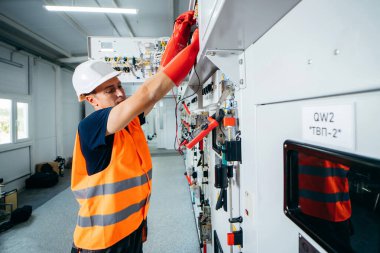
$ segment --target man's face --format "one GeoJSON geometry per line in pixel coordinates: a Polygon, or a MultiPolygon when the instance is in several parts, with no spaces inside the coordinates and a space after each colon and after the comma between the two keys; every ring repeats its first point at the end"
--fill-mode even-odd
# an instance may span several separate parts
{"type": "Polygon", "coordinates": [[[119,79],[115,77],[111,79],[98,86],[92,93],[86,96],[87,101],[94,106],[95,110],[111,107],[115,106],[126,99],[125,91],[124,90],[119,79]]]}

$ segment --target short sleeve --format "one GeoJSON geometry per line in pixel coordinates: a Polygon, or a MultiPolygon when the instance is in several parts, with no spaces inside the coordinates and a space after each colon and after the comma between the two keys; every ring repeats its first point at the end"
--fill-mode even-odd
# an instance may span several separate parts
{"type": "Polygon", "coordinates": [[[112,108],[102,109],[94,112],[90,115],[81,121],[78,127],[78,130],[82,153],[85,158],[88,175],[92,175],[96,173],[101,171],[107,167],[109,163],[111,158],[114,136],[113,134],[106,136],[107,123],[109,114],[112,108]]]}
{"type": "Polygon", "coordinates": [[[99,110],[94,112],[90,115],[81,121],[78,128],[79,135],[81,140],[81,144],[85,144],[89,149],[93,150],[101,146],[106,144],[106,133],[108,117],[112,107],[107,108],[99,110]]]}

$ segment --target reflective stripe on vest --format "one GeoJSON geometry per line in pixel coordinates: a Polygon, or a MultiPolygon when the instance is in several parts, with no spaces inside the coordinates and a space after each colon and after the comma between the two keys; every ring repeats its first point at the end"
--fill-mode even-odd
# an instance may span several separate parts
{"type": "Polygon", "coordinates": [[[105,226],[112,225],[118,222],[122,221],[126,219],[131,215],[137,212],[149,201],[150,197],[150,194],[149,197],[145,199],[138,203],[132,205],[116,213],[108,215],[96,215],[88,217],[86,217],[78,216],[78,218],[77,225],[81,227],[103,226],[105,226]]]}
{"type": "Polygon", "coordinates": [[[349,192],[349,188],[347,176],[349,171],[348,167],[343,165],[319,158],[299,153],[298,162],[299,160],[299,172],[298,176],[299,192],[299,209],[305,214],[322,219],[334,222],[347,220],[351,215],[351,206],[349,192]]]}
{"type": "Polygon", "coordinates": [[[77,224],[74,233],[74,243],[76,247],[88,250],[99,250],[108,248],[115,244],[136,230],[146,218],[149,207],[149,202],[151,189],[152,165],[148,146],[144,134],[139,123],[139,119],[136,118],[128,124],[129,131],[124,129],[115,133],[110,162],[108,166],[103,170],[90,176],[87,174],[86,161],[81,151],[79,135],[76,136],[73,156],[71,186],[73,192],[80,206],[77,224]]]}
{"type": "Polygon", "coordinates": [[[78,199],[86,199],[101,195],[109,194],[113,194],[138,186],[140,186],[146,183],[150,180],[152,179],[152,170],[149,170],[148,175],[148,177],[144,174],[140,176],[133,178],[128,179],[118,182],[110,184],[105,184],[74,191],[73,192],[74,196],[78,199]]]}

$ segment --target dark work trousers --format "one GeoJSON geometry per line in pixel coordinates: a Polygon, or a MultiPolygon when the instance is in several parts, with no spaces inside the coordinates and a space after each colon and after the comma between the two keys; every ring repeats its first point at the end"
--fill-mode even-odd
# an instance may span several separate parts
{"type": "Polygon", "coordinates": [[[98,250],[93,250],[79,249],[77,248],[73,245],[71,252],[72,253],[143,253],[142,240],[143,229],[145,225],[146,221],[143,221],[139,228],[129,235],[112,246],[106,249],[98,250]]]}

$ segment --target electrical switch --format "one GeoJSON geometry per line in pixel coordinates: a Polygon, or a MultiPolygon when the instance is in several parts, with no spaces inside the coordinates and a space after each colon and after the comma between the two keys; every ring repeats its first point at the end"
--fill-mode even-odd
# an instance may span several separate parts
{"type": "Polygon", "coordinates": [[[229,161],[237,161],[241,162],[242,161],[241,154],[241,140],[237,140],[235,141],[226,141],[225,144],[225,150],[223,151],[225,154],[226,160],[229,161]]]}
{"type": "Polygon", "coordinates": [[[243,221],[243,217],[242,216],[238,216],[240,217],[230,218],[227,220],[231,223],[242,223],[243,221]]]}
{"type": "Polygon", "coordinates": [[[215,128],[217,127],[223,118],[224,116],[224,112],[223,110],[219,110],[219,114],[217,115],[215,114],[210,117],[208,117],[208,124],[204,124],[202,127],[202,131],[191,141],[187,144],[185,146],[189,149],[190,149],[200,141],[207,135],[215,128]]]}
{"type": "Polygon", "coordinates": [[[237,245],[241,245],[239,246],[243,247],[243,229],[242,231],[241,227],[239,231],[233,231],[232,233],[228,233],[227,236],[227,244],[230,246],[237,245]]]}

